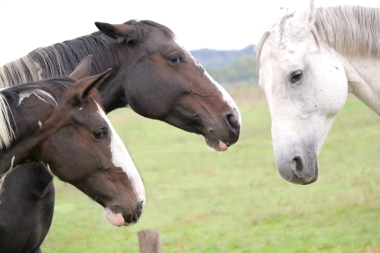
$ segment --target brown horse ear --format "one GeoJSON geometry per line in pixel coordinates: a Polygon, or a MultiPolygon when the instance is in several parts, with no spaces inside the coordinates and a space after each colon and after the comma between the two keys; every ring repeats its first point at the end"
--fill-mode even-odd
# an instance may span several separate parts
{"type": "Polygon", "coordinates": [[[90,73],[91,69],[91,67],[92,55],[89,55],[82,59],[78,65],[70,75],[70,77],[71,77],[78,80],[88,77],[90,73]]]}
{"type": "Polygon", "coordinates": [[[87,97],[92,89],[96,88],[109,76],[112,69],[110,68],[104,72],[100,74],[92,76],[87,77],[78,81],[74,84],[76,86],[76,90],[77,98],[82,99],[80,100],[87,98],[87,97]]]}
{"type": "Polygon", "coordinates": [[[100,31],[104,34],[116,40],[116,42],[121,43],[125,42],[128,43],[132,41],[137,39],[135,35],[135,27],[131,25],[123,24],[112,24],[99,22],[95,22],[95,24],[100,31]]]}

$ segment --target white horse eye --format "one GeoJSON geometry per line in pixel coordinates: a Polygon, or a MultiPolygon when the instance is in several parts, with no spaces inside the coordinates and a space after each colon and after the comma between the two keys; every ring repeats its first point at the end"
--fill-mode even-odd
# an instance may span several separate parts
{"type": "Polygon", "coordinates": [[[303,73],[301,70],[296,70],[298,71],[293,71],[295,72],[291,73],[291,83],[295,83],[299,81],[300,80],[301,80],[303,73]]]}

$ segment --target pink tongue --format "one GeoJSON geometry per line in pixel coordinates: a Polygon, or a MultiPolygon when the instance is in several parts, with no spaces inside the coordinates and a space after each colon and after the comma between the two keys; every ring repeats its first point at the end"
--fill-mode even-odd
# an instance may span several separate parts
{"type": "Polygon", "coordinates": [[[121,213],[115,214],[109,209],[107,207],[104,212],[104,216],[112,225],[117,226],[119,227],[124,225],[124,219],[121,213]]]}
{"type": "Polygon", "coordinates": [[[228,146],[223,142],[219,140],[219,146],[221,150],[222,151],[226,151],[228,148],[228,146]]]}

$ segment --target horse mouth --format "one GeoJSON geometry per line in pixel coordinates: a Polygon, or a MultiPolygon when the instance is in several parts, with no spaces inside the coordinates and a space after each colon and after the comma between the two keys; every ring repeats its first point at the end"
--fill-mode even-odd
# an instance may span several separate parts
{"type": "Polygon", "coordinates": [[[135,224],[139,219],[142,213],[143,209],[143,202],[140,202],[130,213],[126,215],[122,212],[120,207],[116,206],[110,207],[112,208],[106,207],[104,210],[104,217],[113,225],[119,227],[124,225],[125,226],[129,226],[135,224]]]}
{"type": "Polygon", "coordinates": [[[226,151],[230,145],[231,145],[229,141],[223,142],[219,136],[213,131],[215,130],[210,130],[205,133],[195,127],[192,127],[191,133],[192,132],[196,134],[202,135],[205,139],[206,144],[211,148],[217,151],[226,151]]]}
{"type": "Polygon", "coordinates": [[[207,145],[217,151],[226,151],[230,145],[229,145],[228,141],[227,143],[223,142],[213,130],[208,131],[208,135],[204,135],[206,142],[207,145]]]}

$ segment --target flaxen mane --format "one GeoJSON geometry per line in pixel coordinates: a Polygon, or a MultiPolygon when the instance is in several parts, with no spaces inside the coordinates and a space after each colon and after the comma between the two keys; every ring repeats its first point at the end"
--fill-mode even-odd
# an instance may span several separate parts
{"type": "MultiPolygon", "coordinates": [[[[22,83],[31,82],[57,76],[69,75],[72,71],[82,59],[89,55],[93,55],[91,71],[91,75],[97,74],[115,65],[120,65],[125,58],[123,57],[133,44],[129,46],[124,44],[116,44],[114,39],[108,37],[100,32],[94,32],[94,33],[71,40],[56,44],[43,48],[39,48],[31,52],[26,56],[12,62],[6,64],[0,68],[0,87],[6,87],[18,85],[22,83]]],[[[165,32],[169,37],[174,37],[173,32],[166,27],[152,21],[144,20],[142,23],[159,28],[165,32]]],[[[134,36],[137,40],[143,39],[144,35],[143,29],[136,29],[134,36]]],[[[134,25],[139,22],[131,20],[124,24],[134,25]]]]}
{"type": "MultiPolygon", "coordinates": [[[[334,7],[318,8],[315,17],[315,27],[320,37],[329,45],[341,54],[349,56],[365,56],[380,57],[380,9],[358,6],[336,6],[334,7]]],[[[281,33],[286,20],[293,17],[291,13],[290,15],[286,15],[275,21],[273,25],[264,32],[256,48],[257,52],[257,66],[259,66],[261,52],[263,45],[273,29],[279,29],[281,33]]]]}

